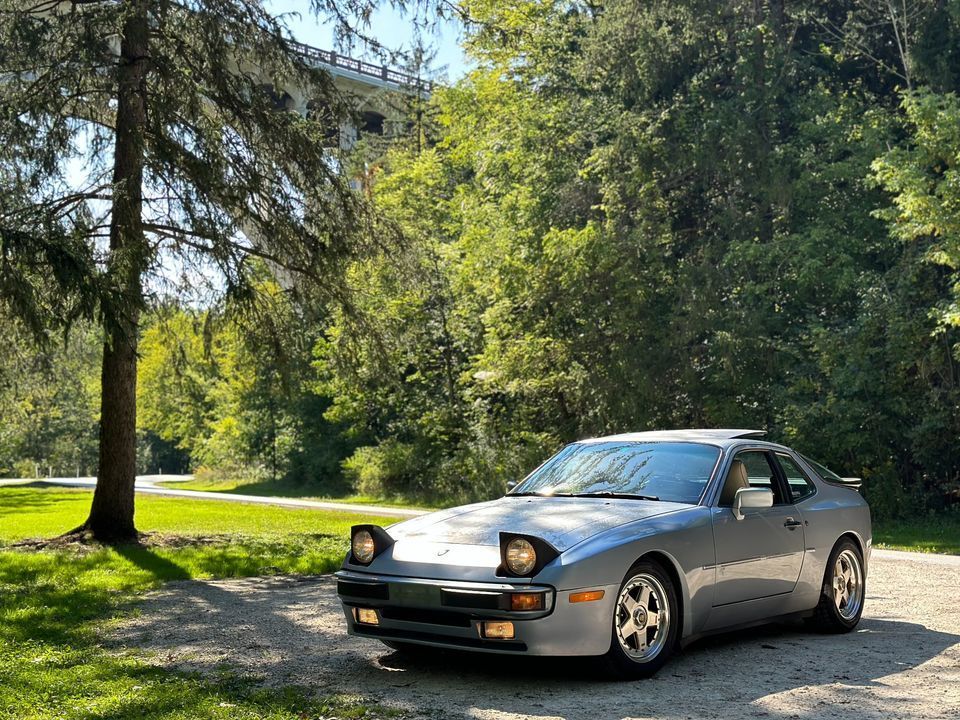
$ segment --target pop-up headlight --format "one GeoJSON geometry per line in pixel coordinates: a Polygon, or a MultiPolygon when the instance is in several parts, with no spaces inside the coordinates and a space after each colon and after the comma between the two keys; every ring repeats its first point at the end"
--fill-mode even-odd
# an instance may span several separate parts
{"type": "Polygon", "coordinates": [[[373,559],[392,545],[394,541],[384,529],[375,525],[358,525],[351,528],[351,554],[350,561],[356,564],[369,565],[373,559]]]}
{"type": "Polygon", "coordinates": [[[529,577],[535,575],[547,564],[557,557],[559,553],[555,548],[545,541],[537,537],[507,533],[500,533],[501,565],[498,574],[519,577],[529,577]]]}

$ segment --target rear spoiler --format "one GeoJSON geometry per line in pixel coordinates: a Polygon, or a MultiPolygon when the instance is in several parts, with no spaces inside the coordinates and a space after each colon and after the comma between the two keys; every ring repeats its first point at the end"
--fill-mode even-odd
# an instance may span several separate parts
{"type": "Polygon", "coordinates": [[[845,477],[838,480],[826,480],[833,484],[852,488],[858,491],[861,489],[863,482],[861,478],[855,477],[845,477]]]}

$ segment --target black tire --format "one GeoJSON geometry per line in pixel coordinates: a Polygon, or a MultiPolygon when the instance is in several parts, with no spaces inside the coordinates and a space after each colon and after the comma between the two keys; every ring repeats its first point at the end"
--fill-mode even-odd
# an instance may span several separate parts
{"type": "MultiPolygon", "coordinates": [[[[627,572],[618,592],[611,623],[611,641],[610,648],[604,657],[604,672],[617,679],[634,680],[652,676],[668,661],[677,648],[679,631],[682,623],[676,589],[669,575],[660,564],[648,561],[639,561],[627,572]],[[622,644],[618,629],[626,615],[621,606],[621,599],[627,587],[636,581],[648,582],[655,579],[663,593],[667,610],[665,628],[650,629],[645,636],[653,638],[649,646],[658,645],[658,650],[646,657],[637,657],[640,648],[632,648],[635,654],[629,654],[622,644]]],[[[636,640],[635,635],[627,640],[636,640]]]]}
{"type": "MultiPolygon", "coordinates": [[[[861,551],[855,542],[848,538],[841,538],[831,552],[824,575],[819,601],[809,622],[813,629],[826,633],[847,633],[854,629],[859,622],[865,605],[866,587],[866,575],[861,551]],[[857,575],[857,586],[856,607],[848,600],[846,606],[841,598],[839,602],[836,595],[837,567],[842,555],[846,563],[856,563],[849,569],[857,575]]],[[[848,582],[847,587],[848,594],[850,589],[848,582]]]]}

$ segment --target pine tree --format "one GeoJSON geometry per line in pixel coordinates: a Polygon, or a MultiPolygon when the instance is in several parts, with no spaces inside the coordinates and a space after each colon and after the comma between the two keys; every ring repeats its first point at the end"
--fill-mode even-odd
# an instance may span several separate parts
{"type": "MultiPolygon", "coordinates": [[[[310,66],[291,49],[285,29],[257,0],[77,0],[73,2],[0,0],[0,300],[38,333],[85,316],[98,319],[104,331],[98,480],[89,517],[80,530],[105,541],[135,538],[134,505],[137,341],[140,316],[155,293],[229,294],[240,299],[255,293],[249,263],[254,258],[279,271],[290,290],[305,285],[327,297],[340,297],[335,269],[375,235],[371,214],[338,172],[329,144],[330,128],[350,112],[325,71],[310,66]],[[287,112],[291,105],[306,108],[308,99],[312,113],[287,112]]],[[[315,11],[339,14],[336,2],[316,0],[315,11]]]]}

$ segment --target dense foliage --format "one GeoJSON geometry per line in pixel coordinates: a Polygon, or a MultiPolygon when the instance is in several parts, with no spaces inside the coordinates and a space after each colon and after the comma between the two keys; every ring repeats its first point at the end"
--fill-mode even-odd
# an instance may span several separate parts
{"type": "MultiPolygon", "coordinates": [[[[209,302],[210,296],[254,298],[257,261],[284,269],[289,288],[309,277],[311,294],[342,300],[339,265],[379,234],[363,200],[339,170],[330,136],[352,113],[352,105],[335,87],[331,74],[297,52],[284,25],[257,0],[180,1],[152,0],[87,0],[76,2],[0,0],[0,308],[10,311],[41,340],[50,328],[69,327],[76,319],[95,320],[103,332],[97,480],[90,516],[81,529],[103,540],[135,538],[136,388],[140,318],[160,289],[209,302]]],[[[373,6],[367,1],[312,0],[311,11],[336,18],[368,14],[373,6]]]]}
{"type": "Polygon", "coordinates": [[[349,442],[340,437],[340,430],[322,417],[330,402],[314,392],[315,378],[310,355],[321,324],[296,308],[276,284],[265,281],[258,292],[263,301],[252,318],[247,309],[228,304],[220,311],[167,307],[155,315],[142,340],[138,384],[138,421],[141,434],[141,467],[148,472],[187,472],[199,468],[246,479],[265,480],[283,478],[299,482],[315,480],[315,486],[331,493],[339,490],[340,467],[349,442]]]}
{"type": "Polygon", "coordinates": [[[462,82],[436,93],[415,138],[362,165],[364,183],[381,215],[403,229],[405,244],[354,261],[341,279],[352,304],[330,303],[317,314],[289,306],[281,326],[296,359],[293,376],[274,366],[269,343],[242,325],[221,324],[217,335],[204,334],[208,317],[229,311],[183,311],[147,331],[142,404],[143,428],[189,453],[192,463],[264,462],[264,447],[275,448],[277,472],[297,473],[294,457],[324,457],[301,476],[330,478],[339,459],[346,478],[364,492],[464,500],[492,496],[566,441],[601,433],[684,426],[759,427],[847,475],[862,475],[876,514],[890,515],[940,506],[960,494],[960,329],[960,101],[954,93],[960,74],[960,1],[888,3],[608,0],[603,3],[471,0],[462,5],[471,22],[466,42],[476,66],[462,82]]]}
{"type": "Polygon", "coordinates": [[[955,167],[960,147],[956,97],[923,88],[954,76],[957,3],[914,3],[907,18],[859,3],[696,2],[500,3],[477,1],[468,7],[480,24],[469,43],[479,66],[465,81],[438,96],[437,144],[426,153],[397,148],[387,157],[374,190],[381,207],[404,225],[413,244],[404,259],[358,265],[353,280],[369,300],[365,319],[380,331],[364,335],[350,317],[340,317],[319,349],[326,390],[335,402],[328,414],[372,438],[345,467],[371,490],[432,491],[459,498],[487,496],[563,442],[598,433],[680,426],[759,427],[851,475],[864,475],[875,510],[883,515],[947,500],[960,472],[955,284],[957,219],[955,167]],[[916,55],[901,52],[895,40],[906,33],[916,55]]]}

